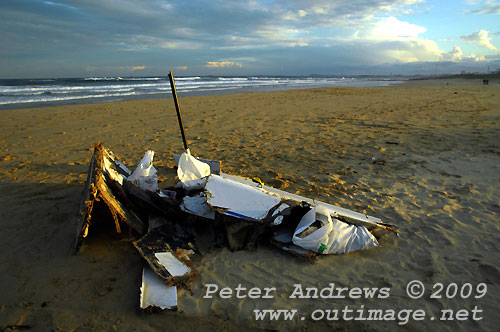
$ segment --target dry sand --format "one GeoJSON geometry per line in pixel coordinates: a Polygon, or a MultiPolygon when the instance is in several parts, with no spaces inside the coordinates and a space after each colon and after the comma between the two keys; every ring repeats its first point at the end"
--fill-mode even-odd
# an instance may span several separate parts
{"type": "Polygon", "coordinates": [[[100,141],[133,169],[147,149],[153,149],[162,187],[175,184],[172,154],[183,152],[172,99],[135,101],[0,111],[0,331],[13,324],[34,331],[213,331],[275,329],[288,330],[417,331],[498,331],[500,299],[500,223],[500,85],[482,86],[478,81],[419,81],[391,87],[355,88],[325,88],[308,90],[180,98],[187,133],[192,153],[205,158],[223,160],[223,172],[249,177],[258,176],[271,186],[382,218],[400,228],[400,238],[388,233],[381,236],[379,248],[345,255],[322,256],[314,263],[303,261],[262,243],[256,252],[219,249],[196,259],[200,272],[192,292],[179,291],[179,312],[145,314],[138,310],[142,260],[128,240],[101,233],[87,239],[79,255],[71,256],[76,227],[76,216],[94,142],[100,141]],[[412,310],[423,309],[428,316],[422,321],[411,320],[402,327],[395,321],[335,321],[303,319],[255,322],[253,309],[297,309],[301,316],[307,316],[316,309],[343,309],[346,305],[353,309],[412,310]],[[337,287],[390,288],[388,299],[289,299],[296,283],[307,287],[325,287],[334,282],[337,287]],[[204,299],[204,285],[210,283],[225,287],[276,287],[273,299],[204,299]],[[406,285],[416,278],[428,289],[423,297],[414,301],[406,294],[406,285]],[[442,309],[467,309],[471,316],[466,320],[440,321],[442,309]],[[446,286],[455,282],[467,294],[470,283],[473,295],[445,298],[446,286]],[[435,283],[445,284],[441,299],[429,299],[435,283]],[[476,300],[476,285],[486,283],[487,295],[476,300]]]}

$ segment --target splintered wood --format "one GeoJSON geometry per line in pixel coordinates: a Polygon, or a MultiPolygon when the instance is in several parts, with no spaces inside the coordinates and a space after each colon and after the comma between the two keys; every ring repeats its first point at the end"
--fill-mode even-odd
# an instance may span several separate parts
{"type": "MultiPolygon", "coordinates": [[[[79,250],[83,240],[87,235],[91,226],[95,203],[98,201],[103,201],[114,219],[116,232],[121,233],[124,224],[138,232],[139,234],[143,234],[145,229],[145,225],[137,215],[123,206],[123,204],[115,195],[112,188],[121,187],[120,182],[121,172],[127,175],[125,170],[120,167],[121,163],[116,160],[112,152],[108,150],[99,143],[94,145],[94,152],[91,159],[87,180],[82,196],[74,250],[76,254],[79,250]]],[[[97,219],[93,222],[100,222],[97,219]]]]}

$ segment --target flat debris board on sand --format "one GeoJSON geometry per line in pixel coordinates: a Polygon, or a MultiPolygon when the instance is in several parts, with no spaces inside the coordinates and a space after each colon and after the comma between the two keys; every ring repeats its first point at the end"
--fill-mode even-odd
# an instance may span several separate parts
{"type": "MultiPolygon", "coordinates": [[[[382,223],[380,219],[282,191],[251,181],[221,173],[219,162],[198,160],[188,153],[176,158],[179,164],[178,174],[200,174],[197,170],[188,168],[201,166],[206,169],[203,175],[180,182],[174,187],[158,190],[156,182],[150,187],[153,178],[146,178],[152,173],[152,151],[148,151],[139,167],[143,178],[138,178],[110,151],[98,142],[94,148],[87,179],[80,206],[74,252],[78,253],[87,235],[100,223],[113,222],[115,233],[126,233],[136,239],[133,244],[151,270],[144,270],[141,291],[141,309],[152,308],[171,309],[176,307],[176,300],[168,299],[158,302],[151,290],[158,287],[158,280],[162,281],[166,287],[181,287],[189,289],[197,273],[190,257],[195,254],[204,254],[217,247],[227,247],[231,250],[255,249],[259,241],[266,241],[289,253],[309,258],[322,254],[341,254],[356,250],[365,250],[379,245],[375,235],[380,231],[398,232],[390,225],[382,223]],[[98,209],[106,209],[109,213],[98,213],[98,209]],[[151,271],[158,279],[151,278],[151,271]],[[104,216],[111,216],[107,222],[104,216]]],[[[172,298],[176,292],[166,288],[163,292],[172,298]]]]}

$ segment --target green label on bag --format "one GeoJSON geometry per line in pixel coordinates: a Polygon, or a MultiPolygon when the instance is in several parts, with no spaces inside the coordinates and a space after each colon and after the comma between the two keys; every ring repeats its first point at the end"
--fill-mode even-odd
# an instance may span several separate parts
{"type": "Polygon", "coordinates": [[[318,249],[319,254],[320,253],[323,253],[327,248],[325,244],[321,244],[318,249]]]}

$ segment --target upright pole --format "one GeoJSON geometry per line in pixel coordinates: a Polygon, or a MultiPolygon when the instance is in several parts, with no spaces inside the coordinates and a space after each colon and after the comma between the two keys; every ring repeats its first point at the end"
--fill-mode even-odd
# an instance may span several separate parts
{"type": "Polygon", "coordinates": [[[188,150],[189,151],[187,143],[185,136],[184,128],[181,114],[177,96],[174,80],[172,71],[170,71],[168,76],[169,76],[170,83],[173,97],[178,119],[179,124],[183,141],[184,147],[187,153],[188,150]]]}

